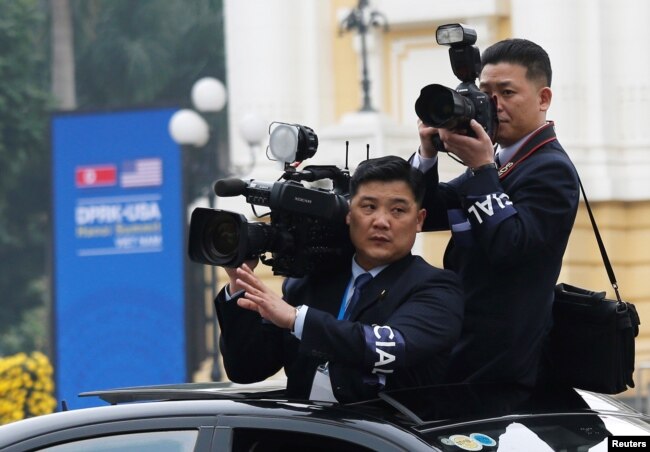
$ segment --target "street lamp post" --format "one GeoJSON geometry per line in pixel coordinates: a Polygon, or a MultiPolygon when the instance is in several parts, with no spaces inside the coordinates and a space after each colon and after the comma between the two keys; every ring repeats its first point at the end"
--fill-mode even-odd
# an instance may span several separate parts
{"type": "MultiPolygon", "coordinates": [[[[192,86],[191,95],[192,103],[195,109],[181,109],[172,116],[169,123],[169,131],[174,141],[181,146],[183,166],[184,202],[186,209],[198,198],[206,197],[212,201],[211,185],[210,181],[221,176],[222,168],[227,168],[227,159],[224,166],[219,164],[229,156],[219,155],[217,129],[219,114],[226,104],[226,90],[222,82],[214,78],[207,77],[199,80],[192,86]]],[[[217,323],[211,314],[207,314],[212,311],[204,297],[205,277],[202,268],[194,264],[186,257],[186,310],[190,335],[188,355],[190,356],[188,368],[192,369],[197,361],[208,353],[205,347],[205,337],[202,332],[207,324],[212,323],[213,335],[212,353],[214,362],[211,371],[211,378],[215,381],[220,381],[222,377],[219,362],[217,336],[217,323]],[[203,299],[202,309],[198,309],[195,299],[203,299]]],[[[216,295],[216,270],[210,267],[210,292],[213,300],[216,295]]],[[[184,244],[189,242],[188,211],[184,217],[184,244]]]]}
{"type": "Polygon", "coordinates": [[[239,171],[244,174],[249,174],[256,162],[256,152],[268,132],[268,123],[260,116],[257,113],[249,113],[243,115],[239,123],[239,131],[241,136],[248,144],[250,153],[248,165],[238,168],[239,171]]]}
{"type": "Polygon", "coordinates": [[[339,24],[339,34],[341,35],[345,32],[353,30],[357,31],[360,37],[361,45],[362,80],[361,82],[363,94],[363,104],[359,111],[366,112],[375,112],[370,97],[370,81],[368,67],[366,38],[367,34],[372,27],[382,27],[384,32],[388,31],[388,23],[385,16],[376,10],[368,11],[369,5],[368,0],[359,0],[357,7],[351,10],[339,24]]]}
{"type": "MultiPolygon", "coordinates": [[[[185,191],[185,206],[189,207],[198,198],[207,197],[211,208],[216,208],[216,200],[212,188],[216,179],[232,176],[243,176],[251,171],[255,163],[255,148],[261,141],[266,131],[266,125],[256,114],[245,115],[240,124],[240,131],[252,151],[247,165],[235,166],[231,165],[226,139],[220,139],[217,130],[227,131],[226,124],[220,124],[222,118],[220,113],[225,106],[227,98],[226,90],[222,82],[212,77],[206,77],[196,81],[191,90],[191,98],[194,109],[182,109],[173,114],[169,123],[169,132],[175,142],[181,146],[183,154],[183,168],[185,191]]],[[[210,267],[210,299],[203,311],[197,310],[193,301],[200,293],[204,299],[204,290],[188,287],[186,308],[188,317],[194,321],[190,323],[211,324],[213,333],[213,364],[211,375],[212,381],[220,381],[222,377],[219,363],[218,340],[218,324],[212,303],[217,294],[217,276],[215,267],[210,267]]],[[[186,277],[194,286],[205,287],[205,277],[199,266],[188,261],[186,277]]],[[[185,244],[189,238],[189,221],[185,217],[185,244]]],[[[195,339],[197,347],[202,347],[200,338],[195,339]]],[[[190,354],[198,352],[190,349],[190,354]]]]}

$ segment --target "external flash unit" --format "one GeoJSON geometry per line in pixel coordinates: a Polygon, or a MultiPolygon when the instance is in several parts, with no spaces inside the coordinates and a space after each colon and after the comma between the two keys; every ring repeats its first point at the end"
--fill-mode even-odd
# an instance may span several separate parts
{"type": "Polygon", "coordinates": [[[438,27],[436,31],[436,40],[439,45],[447,45],[451,46],[458,45],[472,45],[477,42],[477,32],[471,28],[467,27],[462,24],[457,23],[455,24],[449,24],[438,27]]]}

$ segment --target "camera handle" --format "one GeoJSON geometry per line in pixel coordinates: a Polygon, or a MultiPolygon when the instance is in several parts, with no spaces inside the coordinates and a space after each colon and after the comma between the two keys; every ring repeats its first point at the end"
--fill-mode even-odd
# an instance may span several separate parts
{"type": "Polygon", "coordinates": [[[334,165],[310,165],[299,171],[286,171],[281,178],[288,180],[312,182],[324,179],[331,179],[333,184],[334,193],[345,195],[349,194],[349,186],[350,176],[349,171],[340,169],[340,168],[334,165]]]}
{"type": "Polygon", "coordinates": [[[438,153],[442,152],[447,154],[451,159],[464,166],[467,166],[464,162],[455,156],[454,154],[448,153],[443,143],[438,134],[437,134],[433,136],[432,140],[434,148],[438,153]]]}
{"type": "Polygon", "coordinates": [[[436,152],[441,153],[445,153],[447,152],[443,143],[439,135],[440,134],[435,133],[437,134],[433,135],[432,140],[433,146],[436,152]]]}

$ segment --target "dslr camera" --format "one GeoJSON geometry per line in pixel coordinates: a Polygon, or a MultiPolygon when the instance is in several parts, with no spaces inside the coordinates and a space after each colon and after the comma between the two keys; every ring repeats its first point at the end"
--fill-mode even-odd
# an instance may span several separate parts
{"type": "MultiPolygon", "coordinates": [[[[475,82],[481,71],[481,61],[479,49],[474,45],[477,38],[476,31],[462,24],[455,23],[440,26],[436,31],[436,40],[438,44],[449,46],[449,54],[453,73],[461,82],[454,90],[438,84],[431,84],[424,87],[415,103],[415,112],[425,125],[433,127],[451,130],[471,136],[475,136],[469,125],[470,119],[475,119],[484,129],[494,142],[498,124],[495,103],[488,95],[480,91],[475,82]]],[[[434,145],[439,152],[444,152],[444,147],[437,135],[438,141],[434,140],[434,145]]]]}
{"type": "Polygon", "coordinates": [[[311,128],[302,125],[273,122],[270,127],[270,137],[266,155],[271,154],[268,159],[284,162],[284,172],[278,181],[270,182],[232,178],[217,180],[214,190],[219,197],[244,196],[255,212],[255,206],[264,206],[270,208],[270,222],[248,222],[243,214],[218,209],[198,208],[193,211],[190,222],[189,243],[189,256],[192,261],[215,266],[238,267],[247,260],[259,257],[262,263],[271,267],[274,274],[290,277],[300,277],[313,273],[326,274],[352,258],[353,250],[345,218],[348,211],[349,185],[350,178],[349,171],[328,165],[311,165],[297,171],[298,162],[314,156],[318,145],[318,138],[311,128]],[[316,182],[325,179],[331,180],[332,188],[317,188],[306,186],[302,182],[316,182]]]}

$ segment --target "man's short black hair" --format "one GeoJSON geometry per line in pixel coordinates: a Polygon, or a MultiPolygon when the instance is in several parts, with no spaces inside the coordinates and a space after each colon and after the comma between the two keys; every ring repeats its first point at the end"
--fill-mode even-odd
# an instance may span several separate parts
{"type": "Polygon", "coordinates": [[[531,41],[524,39],[507,39],[498,42],[487,48],[483,53],[481,57],[483,67],[488,64],[495,65],[499,63],[507,63],[521,65],[527,69],[526,77],[530,80],[543,82],[544,86],[551,87],[552,76],[552,72],[550,60],[546,51],[539,45],[531,41]]]}
{"type": "Polygon", "coordinates": [[[419,170],[412,167],[407,161],[400,157],[396,156],[386,156],[382,157],[369,159],[360,163],[353,175],[350,182],[350,196],[354,197],[358,190],[359,186],[367,182],[380,181],[386,182],[401,181],[405,182],[410,188],[418,206],[421,206],[425,191],[423,175],[419,170]]]}

